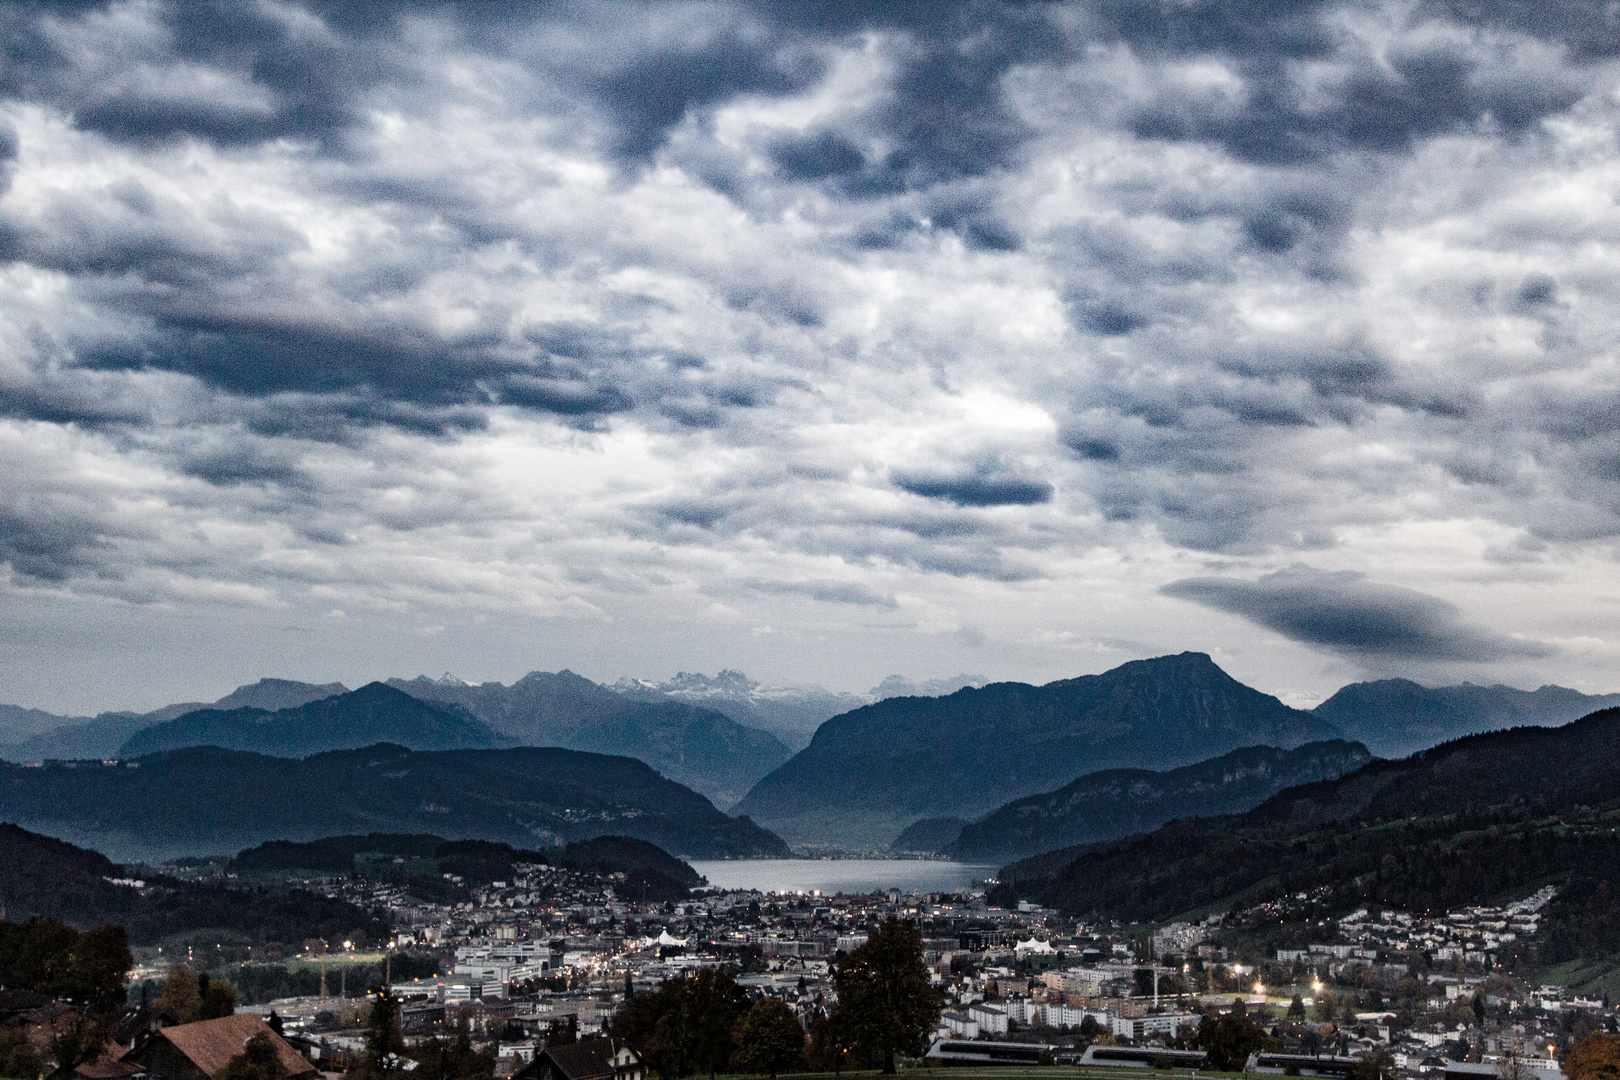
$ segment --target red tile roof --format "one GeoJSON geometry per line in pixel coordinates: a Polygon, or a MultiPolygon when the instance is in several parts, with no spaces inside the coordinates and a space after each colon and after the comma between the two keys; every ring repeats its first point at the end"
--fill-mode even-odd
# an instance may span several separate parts
{"type": "Polygon", "coordinates": [[[281,1061],[291,1077],[316,1073],[316,1068],[269,1028],[263,1019],[253,1013],[238,1013],[229,1017],[167,1027],[155,1034],[154,1038],[165,1039],[210,1077],[217,1075],[229,1061],[242,1053],[245,1043],[256,1034],[267,1033],[276,1046],[281,1061]]]}

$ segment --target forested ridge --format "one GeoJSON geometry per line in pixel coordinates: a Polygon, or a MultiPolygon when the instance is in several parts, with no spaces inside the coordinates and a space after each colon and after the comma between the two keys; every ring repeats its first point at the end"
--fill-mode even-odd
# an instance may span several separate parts
{"type": "Polygon", "coordinates": [[[387,923],[351,903],[293,888],[231,888],[154,875],[143,876],[140,887],[127,883],[129,872],[97,853],[9,825],[0,825],[0,904],[12,921],[36,917],[58,920],[83,929],[110,923],[125,927],[132,945],[154,944],[171,935],[204,927],[231,931],[257,943],[300,943],[308,937],[370,941],[387,939],[387,923]]]}
{"type": "Polygon", "coordinates": [[[1620,710],[1606,710],[1561,729],[1524,728],[1469,737],[1399,762],[1377,762],[1343,778],[1286,790],[1245,815],[1176,822],[1142,836],[1039,856],[1004,868],[994,898],[1003,903],[1031,897],[1075,916],[1147,922],[1250,905],[1285,895],[1326,888],[1325,910],[1380,906],[1421,913],[1517,899],[1549,884],[1561,887],[1534,942],[1539,961],[1620,957],[1620,920],[1612,912],[1612,897],[1620,894],[1620,772],[1620,710]]]}

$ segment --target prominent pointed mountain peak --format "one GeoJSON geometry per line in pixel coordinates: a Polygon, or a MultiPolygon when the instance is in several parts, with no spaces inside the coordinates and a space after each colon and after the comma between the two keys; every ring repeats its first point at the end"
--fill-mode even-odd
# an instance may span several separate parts
{"type": "Polygon", "coordinates": [[[1127,663],[1106,672],[1036,686],[1005,681],[940,697],[896,697],[832,718],[818,730],[809,747],[761,782],[734,809],[766,824],[791,842],[856,847],[885,845],[910,821],[927,817],[973,818],[1013,799],[1055,789],[1083,774],[1109,768],[1174,769],[1249,746],[1263,745],[1289,749],[1340,735],[1335,725],[1234,680],[1206,653],[1190,652],[1127,663]]]}

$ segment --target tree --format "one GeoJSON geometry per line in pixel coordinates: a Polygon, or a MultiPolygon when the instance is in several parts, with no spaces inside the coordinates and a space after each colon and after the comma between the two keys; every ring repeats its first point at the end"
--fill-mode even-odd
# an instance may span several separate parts
{"type": "Polygon", "coordinates": [[[1567,1055],[1563,1068],[1565,1075],[1571,1080],[1620,1080],[1620,1035],[1608,1034],[1594,1034],[1580,1041],[1567,1055]]]}
{"type": "Polygon", "coordinates": [[[374,1077],[398,1068],[405,1048],[399,1004],[385,988],[381,988],[373,996],[367,1024],[363,1057],[363,1069],[374,1077]]]}
{"type": "Polygon", "coordinates": [[[1333,1020],[1338,1010],[1338,998],[1331,990],[1324,990],[1317,996],[1314,1008],[1316,1019],[1324,1022],[1333,1020]]]}
{"type": "Polygon", "coordinates": [[[223,979],[212,979],[204,973],[197,978],[197,1001],[185,1015],[186,1023],[227,1017],[234,1014],[236,991],[232,983],[223,979]]]}
{"type": "MultiPolygon", "coordinates": [[[[729,1063],[735,1048],[733,1029],[747,1007],[746,994],[735,982],[730,972],[719,969],[706,969],[699,972],[687,986],[687,1015],[689,1019],[689,1054],[693,1070],[707,1073],[712,1077],[729,1063]]],[[[800,1040],[802,1050],[803,1034],[801,1029],[800,1040]]]]}
{"type": "Polygon", "coordinates": [[[70,953],[70,995],[96,1014],[106,1014],[121,1009],[126,999],[125,983],[133,961],[126,932],[122,926],[104,925],[80,934],[70,953]]]}
{"type": "Polygon", "coordinates": [[[170,969],[165,980],[163,992],[156,1000],[155,1005],[161,1009],[167,1009],[183,1019],[197,1006],[199,999],[197,979],[185,968],[177,966],[170,969]]]}
{"type": "Polygon", "coordinates": [[[19,1026],[0,1028],[0,1075],[18,1080],[38,1080],[44,1070],[44,1060],[28,1039],[25,1027],[19,1026]]]}
{"type": "Polygon", "coordinates": [[[247,1040],[241,1053],[230,1060],[216,1076],[214,1080],[284,1080],[288,1072],[280,1059],[278,1049],[270,1035],[260,1032],[247,1040]]]}
{"type": "Polygon", "coordinates": [[[19,924],[0,922],[0,986],[28,989],[54,996],[62,991],[68,972],[70,952],[79,932],[59,921],[34,918],[19,924]]]}
{"type": "Polygon", "coordinates": [[[1399,1074],[1393,1057],[1387,1049],[1379,1048],[1365,1054],[1350,1071],[1350,1080],[1389,1080],[1399,1074]]]}
{"type": "Polygon", "coordinates": [[[1199,1048],[1208,1052],[1210,1068],[1219,1071],[1239,1071],[1244,1068],[1250,1055],[1265,1046],[1267,1039],[1265,1030],[1248,1018],[1243,1003],[1239,999],[1228,1014],[1206,1017],[1199,1027],[1196,1041],[1199,1048]]]}
{"type": "Polygon", "coordinates": [[[752,1006],[737,1023],[734,1035],[736,1047],[732,1060],[734,1066],[744,1072],[767,1073],[775,1080],[779,1072],[802,1068],[804,1063],[805,1033],[794,1013],[785,1002],[776,998],[763,998],[752,1006]]]}
{"type": "Polygon", "coordinates": [[[896,1053],[920,1054],[929,1032],[938,1019],[944,1004],[943,995],[931,985],[927,968],[924,963],[921,936],[913,922],[890,918],[863,944],[841,959],[832,979],[838,999],[836,1010],[838,1021],[865,1063],[881,1063],[884,1074],[894,1074],[896,1053]]]}
{"type": "Polygon", "coordinates": [[[59,921],[34,919],[18,924],[0,921],[0,985],[15,989],[28,989],[76,1002],[98,1016],[118,1008],[124,1003],[124,983],[132,961],[123,927],[107,925],[82,933],[59,921]]]}
{"type": "Polygon", "coordinates": [[[495,1061],[494,1053],[474,1050],[471,1041],[471,1029],[467,1009],[461,1009],[456,1012],[452,1030],[454,1035],[448,1042],[437,1037],[417,1047],[412,1055],[421,1067],[412,1073],[412,1080],[492,1080],[495,1061]]]}
{"type": "Polygon", "coordinates": [[[810,1067],[815,1071],[840,1074],[849,1048],[832,1016],[822,1014],[811,1025],[807,1055],[810,1067]]]}
{"type": "Polygon", "coordinates": [[[554,1019],[548,1023],[545,1039],[545,1046],[560,1046],[572,1044],[577,1041],[577,1016],[570,1014],[565,1017],[554,1019]]]}
{"type": "Polygon", "coordinates": [[[609,1034],[630,1044],[651,1070],[668,1079],[704,1072],[713,1075],[728,1064],[735,1048],[731,1031],[747,1005],[746,996],[727,970],[705,969],[694,976],[667,981],[655,992],[638,994],[610,1020],[609,1034]]]}
{"type": "Polygon", "coordinates": [[[1306,1017],[1306,1010],[1301,997],[1296,993],[1292,999],[1288,1008],[1287,1015],[1290,1020],[1304,1020],[1306,1017]]]}
{"type": "Polygon", "coordinates": [[[96,1060],[104,1052],[107,1040],[107,1030],[104,1023],[83,1013],[73,1012],[55,1028],[47,1047],[47,1056],[55,1065],[54,1074],[67,1075],[80,1065],[96,1060]]]}

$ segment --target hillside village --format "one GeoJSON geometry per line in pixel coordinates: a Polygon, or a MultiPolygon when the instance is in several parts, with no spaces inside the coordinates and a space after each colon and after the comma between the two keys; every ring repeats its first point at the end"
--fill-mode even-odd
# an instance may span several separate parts
{"type": "MultiPolygon", "coordinates": [[[[459,904],[424,903],[394,885],[346,875],[310,881],[307,887],[387,913],[388,942],[313,946],[297,961],[320,966],[324,993],[235,1002],[236,1017],[263,1020],[311,1069],[327,1075],[363,1071],[378,987],[360,986],[362,953],[381,953],[389,967],[430,958],[441,971],[389,981],[407,1057],[460,1032],[494,1077],[531,1076],[564,1046],[609,1042],[627,1001],[707,971],[728,971],[748,1000],[783,1002],[805,1032],[814,1032],[837,1008],[833,971],[888,919],[916,925],[921,961],[942,1005],[916,1063],[1220,1069],[1199,1034],[1219,1016],[1242,1015],[1259,1033],[1240,1064],[1242,1071],[1349,1077],[1368,1060],[1403,1077],[1539,1076],[1553,1080],[1574,1045],[1590,1034],[1616,1031],[1618,1016],[1609,1002],[1523,981],[1501,967],[1495,948],[1536,938],[1540,911],[1555,895],[1548,888],[1508,905],[1422,915],[1390,910],[1350,912],[1308,946],[1256,956],[1245,928],[1311,898],[1301,893],[1230,914],[1153,929],[1079,923],[1027,902],[1008,910],[987,903],[983,893],[830,895],[704,890],[678,901],[640,901],[623,874],[584,874],[543,864],[517,864],[511,879],[479,885],[459,904]]],[[[192,1075],[156,1058],[146,1044],[163,1032],[183,1046],[187,1025],[149,1007],[173,963],[147,949],[131,974],[132,1006],[116,1024],[118,1046],[71,1071],[85,1080],[192,1075]]],[[[43,1055],[75,1007],[8,990],[0,999],[0,1022],[24,1031],[43,1055]]],[[[185,964],[206,978],[205,947],[193,949],[185,964]]],[[[248,985],[241,968],[213,971],[214,987],[233,976],[248,985]]]]}

